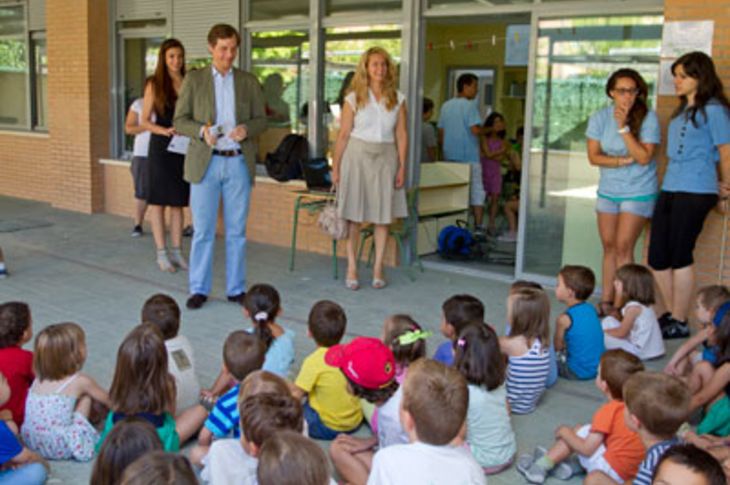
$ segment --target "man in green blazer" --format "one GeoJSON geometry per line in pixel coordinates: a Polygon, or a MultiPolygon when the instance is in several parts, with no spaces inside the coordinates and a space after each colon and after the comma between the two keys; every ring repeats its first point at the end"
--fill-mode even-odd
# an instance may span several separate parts
{"type": "Polygon", "coordinates": [[[212,57],[212,66],[189,72],[184,81],[176,105],[174,124],[176,130],[191,139],[185,160],[184,177],[191,184],[190,203],[195,231],[193,237],[189,266],[189,296],[187,308],[198,309],[206,302],[212,286],[212,267],[219,199],[223,198],[226,252],[226,290],[229,301],[243,304],[246,287],[246,227],[251,189],[254,183],[256,156],[255,138],[267,128],[264,99],[258,81],[253,75],[233,67],[240,43],[240,37],[234,26],[219,24],[212,27],[208,35],[208,47],[212,57]]]}

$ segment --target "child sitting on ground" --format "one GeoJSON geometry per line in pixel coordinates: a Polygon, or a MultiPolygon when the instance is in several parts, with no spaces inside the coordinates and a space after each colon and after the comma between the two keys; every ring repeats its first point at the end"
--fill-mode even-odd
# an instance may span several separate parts
{"type": "Polygon", "coordinates": [[[558,282],[555,292],[557,299],[569,307],[557,318],[554,339],[554,344],[557,354],[557,363],[560,376],[567,379],[575,379],[582,380],[595,378],[601,356],[605,350],[602,326],[594,306],[587,302],[593,291],[595,284],[595,276],[588,267],[567,265],[562,268],[558,275],[558,282]]]}
{"type": "Polygon", "coordinates": [[[226,439],[214,442],[205,461],[205,467],[201,474],[203,480],[214,484],[255,483],[257,471],[259,451],[269,437],[279,430],[292,430],[301,434],[303,427],[303,417],[300,403],[290,394],[284,382],[284,393],[260,393],[245,397],[239,402],[240,425],[242,432],[240,440],[226,439]]]}
{"type": "Polygon", "coordinates": [[[625,405],[623,401],[623,383],[633,374],[644,369],[643,364],[636,356],[620,349],[606,351],[601,359],[596,385],[609,401],[597,410],[590,425],[579,425],[574,428],[560,426],[555,433],[557,440],[550,450],[538,447],[533,454],[520,455],[516,468],[531,483],[544,483],[549,473],[562,480],[567,480],[583,469],[589,473],[596,471],[602,472],[616,483],[623,483],[635,475],[644,456],[645,449],[638,435],[628,427],[625,421],[625,405]],[[577,455],[577,464],[573,458],[573,454],[577,455]]]}
{"type": "Polygon", "coordinates": [[[259,452],[257,472],[258,485],[337,485],[331,478],[329,462],[322,448],[315,442],[293,431],[283,430],[275,433],[266,439],[259,452]]]}
{"type": "Polygon", "coordinates": [[[195,363],[192,347],[186,337],[179,334],[180,324],[180,309],[173,297],[163,294],[154,294],[144,303],[141,313],[142,322],[152,323],[158,327],[163,335],[168,356],[169,371],[175,379],[177,392],[176,401],[176,409],[181,411],[197,404],[200,396],[200,386],[195,369],[195,363]]]}
{"type": "Polygon", "coordinates": [[[497,334],[487,325],[472,325],[466,327],[460,334],[456,342],[454,368],[464,376],[468,384],[469,398],[467,418],[467,441],[474,457],[488,475],[499,473],[512,465],[516,451],[515,435],[512,428],[508,406],[505,384],[505,362],[499,347],[497,334]]]}
{"type": "Polygon", "coordinates": [[[129,416],[137,416],[150,422],[156,429],[165,450],[179,452],[181,442],[184,443],[199,431],[207,413],[199,404],[176,415],[175,402],[175,381],[168,371],[167,353],[162,335],[157,327],[151,324],[141,324],[134,328],[125,338],[118,350],[115,370],[110,389],[111,410],[108,414],[104,429],[97,444],[98,450],[116,423],[129,416]]]}
{"type": "Polygon", "coordinates": [[[371,471],[367,484],[372,485],[420,483],[487,484],[486,478],[481,468],[467,448],[461,445],[469,401],[469,393],[465,379],[457,370],[432,360],[422,359],[412,364],[403,386],[403,397],[401,413],[402,423],[409,436],[410,444],[399,444],[379,450],[374,457],[371,471]]]}
{"type": "Polygon", "coordinates": [[[679,444],[671,447],[665,452],[656,467],[652,483],[656,485],[726,485],[728,481],[721,465],[711,454],[691,444],[679,444]]]}
{"type": "Polygon", "coordinates": [[[442,318],[440,326],[441,333],[448,341],[440,344],[432,358],[447,365],[452,365],[454,359],[453,348],[453,344],[456,338],[466,325],[475,322],[480,323],[484,321],[484,304],[478,299],[470,295],[462,294],[452,296],[445,301],[442,306],[442,318]]]}
{"type": "MultiPolygon", "coordinates": [[[[542,291],[545,289],[537,282],[526,280],[515,280],[510,286],[509,293],[507,299],[506,308],[509,309],[512,304],[512,300],[515,293],[524,288],[530,288],[542,291]]],[[[550,388],[557,382],[559,375],[558,376],[557,358],[554,346],[551,341],[549,348],[549,370],[546,382],[546,388],[550,388]]],[[[509,336],[511,331],[511,326],[508,320],[505,326],[504,336],[509,336]]]]}
{"type": "Polygon", "coordinates": [[[351,433],[359,428],[363,418],[359,400],[347,392],[347,383],[343,374],[335,367],[325,364],[325,354],[330,347],[339,343],[344,334],[346,326],[346,315],[341,306],[332,301],[322,300],[313,305],[308,318],[308,332],[319,348],[304,359],[292,393],[299,399],[306,396],[307,398],[303,405],[304,416],[307,423],[310,437],[325,440],[332,440],[340,433],[351,433]]]}
{"type": "Polygon", "coordinates": [[[0,305],[0,371],[5,375],[11,391],[9,399],[0,408],[0,420],[7,421],[12,430],[17,433],[24,421],[26,395],[35,377],[32,367],[33,363],[33,353],[23,349],[23,345],[31,340],[33,335],[30,308],[25,302],[8,302],[0,305]]]}
{"type": "MultiPolygon", "coordinates": [[[[259,337],[265,348],[266,357],[262,368],[286,379],[295,356],[295,350],[294,345],[295,333],[291,330],[281,326],[275,320],[281,313],[280,295],[275,288],[267,284],[256,284],[251,287],[245,296],[243,307],[244,314],[253,322],[253,328],[248,332],[259,337]]],[[[211,390],[204,390],[203,395],[208,399],[220,395],[235,385],[221,370],[211,390]]]]}
{"type": "Polygon", "coordinates": [[[534,411],[539,400],[545,391],[550,362],[550,355],[548,351],[549,331],[548,319],[550,311],[548,298],[544,291],[531,288],[524,288],[514,293],[509,299],[508,318],[511,328],[509,336],[499,338],[501,352],[507,356],[508,362],[506,382],[507,396],[512,411],[516,414],[528,414],[534,411]]]}
{"type": "MultiPolygon", "coordinates": [[[[395,378],[399,385],[404,381],[410,363],[426,356],[426,338],[433,334],[429,331],[425,331],[409,315],[397,314],[386,318],[382,331],[382,340],[392,350],[396,364],[396,373],[395,378]]],[[[377,434],[378,408],[365,401],[361,401],[366,418],[374,434],[377,434]]]]}
{"type": "MultiPolygon", "coordinates": [[[[6,422],[0,420],[0,483],[31,485],[40,485],[46,483],[47,473],[47,465],[44,459],[36,453],[23,446],[6,422]]],[[[0,372],[0,404],[5,404],[11,396],[11,388],[4,375],[0,372]]]]}
{"type": "Polygon", "coordinates": [[[162,444],[153,426],[148,422],[140,418],[130,417],[121,421],[112,429],[100,450],[92,471],[90,484],[109,485],[114,485],[118,483],[126,467],[141,456],[149,452],[162,449],[162,444]]]}
{"type": "Polygon", "coordinates": [[[714,333],[717,343],[717,361],[714,366],[715,370],[707,384],[692,396],[690,407],[693,412],[701,407],[705,408],[705,414],[697,429],[697,434],[711,434],[717,436],[730,436],[730,430],[730,303],[721,305],[715,316],[721,323],[714,333]]]}
{"type": "Polygon", "coordinates": [[[333,441],[329,451],[333,463],[341,478],[348,483],[355,485],[365,484],[370,471],[375,447],[383,448],[396,444],[408,442],[408,436],[401,426],[400,413],[402,390],[395,379],[395,361],[391,350],[378,339],[367,337],[358,337],[348,344],[334,346],[325,354],[325,362],[340,369],[347,379],[349,392],[378,406],[378,428],[377,435],[370,438],[358,438],[342,433],[333,441]]]}
{"type": "Polygon", "coordinates": [[[186,457],[180,454],[156,450],[141,456],[127,467],[121,477],[119,485],[138,485],[161,484],[188,485],[198,485],[198,481],[190,462],[186,457]]]}
{"type": "Polygon", "coordinates": [[[95,446],[99,436],[97,431],[89,420],[94,400],[108,408],[111,404],[106,390],[102,389],[93,378],[81,372],[87,356],[84,330],[76,323],[62,323],[49,326],[42,330],[35,339],[34,354],[34,368],[37,377],[30,389],[26,403],[26,414],[22,429],[23,440],[29,447],[48,459],[88,461],[93,458],[95,446]]]}
{"type": "Polygon", "coordinates": [[[687,386],[679,379],[665,374],[653,372],[637,372],[630,377],[623,386],[623,392],[627,413],[626,425],[638,434],[646,450],[646,454],[633,481],[633,485],[650,485],[657,464],[666,450],[680,442],[676,435],[678,430],[688,417],[690,396],[687,386]]]}
{"type": "Polygon", "coordinates": [[[223,374],[227,380],[235,381],[236,385],[219,398],[205,421],[204,425],[198,436],[198,445],[189,453],[193,464],[199,464],[208,451],[214,438],[225,438],[232,434],[233,438],[240,437],[238,406],[239,388],[242,381],[253,372],[262,367],[265,356],[264,345],[259,338],[239,329],[229,334],[225,341],[223,348],[223,374]]]}
{"type": "Polygon", "coordinates": [[[717,345],[715,332],[722,319],[722,315],[718,315],[718,310],[722,305],[730,300],[730,291],[727,287],[720,285],[711,285],[701,288],[697,293],[695,305],[695,313],[700,329],[696,334],[685,342],[675,353],[664,369],[666,373],[686,379],[690,389],[693,394],[697,392],[708,383],[714,372],[714,365],[717,361],[717,345]],[[703,347],[701,351],[696,349],[701,343],[703,347]]]}
{"type": "Polygon", "coordinates": [[[655,282],[652,274],[648,268],[637,264],[628,264],[619,268],[616,272],[614,283],[616,298],[620,303],[621,321],[613,316],[605,317],[602,324],[605,335],[604,340],[606,349],[622,349],[637,356],[643,360],[653,359],[664,355],[665,349],[659,324],[652,306],[655,302],[655,282]]]}

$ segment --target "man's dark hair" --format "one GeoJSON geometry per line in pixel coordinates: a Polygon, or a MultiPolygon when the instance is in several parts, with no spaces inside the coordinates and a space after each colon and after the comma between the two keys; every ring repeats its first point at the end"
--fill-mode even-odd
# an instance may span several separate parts
{"type": "Polygon", "coordinates": [[[477,76],[471,73],[465,73],[460,75],[457,81],[457,89],[458,93],[462,93],[465,87],[471,85],[478,80],[477,76]]]}

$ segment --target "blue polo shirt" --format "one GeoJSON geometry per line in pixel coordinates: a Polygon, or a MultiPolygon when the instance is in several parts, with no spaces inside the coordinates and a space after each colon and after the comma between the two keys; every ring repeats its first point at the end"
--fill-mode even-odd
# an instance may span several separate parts
{"type": "MultiPolygon", "coordinates": [[[[658,183],[657,178],[656,163],[653,158],[648,164],[644,165],[637,163],[615,168],[609,167],[600,167],[600,178],[598,190],[599,195],[607,198],[628,200],[634,198],[656,195],[658,183]]],[[[613,115],[614,107],[609,106],[593,114],[590,118],[586,132],[587,138],[598,141],[602,152],[607,155],[621,157],[630,155],[621,134],[618,133],[618,125],[613,115]]],[[[639,134],[639,142],[644,143],[659,144],[661,140],[661,132],[657,114],[653,111],[649,111],[642,123],[639,134]]]]}
{"type": "Polygon", "coordinates": [[[476,100],[470,100],[464,97],[457,97],[449,100],[442,105],[439,117],[438,128],[444,130],[443,147],[444,159],[451,161],[476,163],[480,162],[479,149],[479,140],[471,131],[472,126],[481,125],[481,119],[476,100]]]}
{"type": "Polygon", "coordinates": [[[667,155],[669,160],[662,187],[662,191],[675,192],[686,192],[704,194],[716,194],[718,190],[718,181],[716,166],[719,159],[718,145],[730,144],[730,110],[714,99],[705,104],[705,113],[698,111],[695,117],[696,125],[688,118],[686,110],[670,121],[668,132],[667,155]]]}

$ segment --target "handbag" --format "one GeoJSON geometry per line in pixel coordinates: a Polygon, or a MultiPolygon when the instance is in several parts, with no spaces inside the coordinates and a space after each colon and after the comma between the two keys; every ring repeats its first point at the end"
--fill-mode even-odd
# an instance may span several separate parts
{"type": "MultiPolygon", "coordinates": [[[[338,216],[337,211],[337,197],[330,197],[326,202],[318,218],[317,224],[320,229],[333,239],[338,240],[342,240],[348,238],[348,221],[338,216]]],[[[334,190],[331,191],[334,195],[334,190]]]]}

